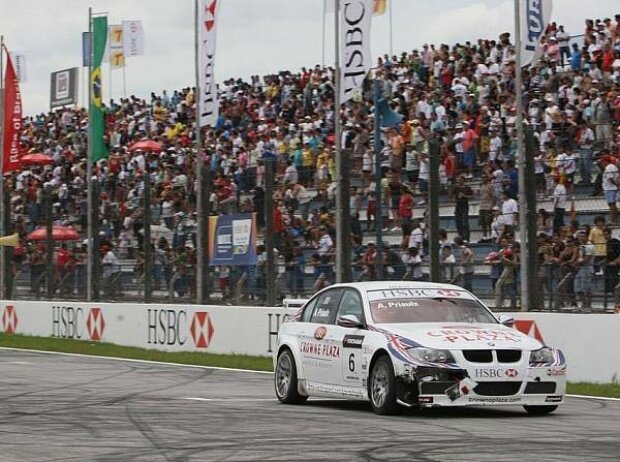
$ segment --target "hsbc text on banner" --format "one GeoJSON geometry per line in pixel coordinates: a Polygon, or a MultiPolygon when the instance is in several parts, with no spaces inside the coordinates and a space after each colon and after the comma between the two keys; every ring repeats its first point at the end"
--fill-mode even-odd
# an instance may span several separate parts
{"type": "Polygon", "coordinates": [[[199,79],[200,93],[197,99],[198,108],[200,116],[200,126],[203,127],[208,125],[215,126],[219,113],[219,107],[217,89],[214,72],[216,45],[216,37],[217,15],[221,0],[200,0],[199,5],[199,12],[197,20],[198,34],[199,39],[198,54],[199,79]]]}
{"type": "Polygon", "coordinates": [[[51,75],[50,109],[68,105],[74,105],[78,103],[78,96],[79,68],[72,68],[54,72],[51,75]]]}
{"type": "Polygon", "coordinates": [[[256,214],[237,214],[235,215],[222,215],[209,217],[209,246],[210,264],[215,265],[223,265],[238,266],[255,265],[257,261],[256,248],[256,214]]]}
{"type": "Polygon", "coordinates": [[[3,149],[2,167],[4,174],[20,168],[19,143],[22,127],[22,103],[18,77],[15,71],[11,57],[5,47],[7,58],[5,77],[4,100],[4,106],[3,149]]]}
{"type": "Polygon", "coordinates": [[[542,50],[540,43],[551,17],[552,11],[552,0],[520,0],[521,15],[521,66],[527,66],[542,55],[542,50]]]}
{"type": "Polygon", "coordinates": [[[25,53],[13,52],[12,51],[11,56],[16,74],[20,83],[26,83],[28,79],[27,67],[27,63],[25,53]]]}
{"type": "Polygon", "coordinates": [[[340,5],[341,33],[341,49],[340,64],[341,68],[340,89],[340,103],[344,104],[353,97],[357,90],[361,88],[364,80],[372,64],[370,45],[371,35],[371,24],[373,13],[373,0],[343,0],[340,5]]]}
{"type": "Polygon", "coordinates": [[[125,56],[134,56],[143,55],[145,46],[144,30],[141,21],[122,21],[122,37],[125,56]]]}

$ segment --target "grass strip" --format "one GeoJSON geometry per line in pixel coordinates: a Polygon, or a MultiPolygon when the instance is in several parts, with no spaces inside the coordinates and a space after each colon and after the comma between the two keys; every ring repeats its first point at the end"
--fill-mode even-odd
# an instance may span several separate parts
{"type": "Polygon", "coordinates": [[[6,347],[81,354],[97,356],[106,356],[183,364],[267,371],[273,370],[272,359],[268,357],[260,357],[241,355],[230,355],[195,352],[167,352],[133,347],[121,346],[105,343],[75,340],[18,335],[8,335],[0,333],[0,346],[6,347]]]}
{"type": "Polygon", "coordinates": [[[571,394],[589,396],[620,398],[620,383],[615,382],[603,384],[582,382],[572,383],[569,382],[567,388],[567,393],[571,394]]]}
{"type": "MultiPolygon", "coordinates": [[[[272,358],[240,355],[229,355],[194,352],[167,352],[95,342],[19,335],[7,335],[0,332],[0,346],[7,347],[59,352],[74,353],[98,356],[108,356],[124,358],[184,364],[233,368],[240,369],[269,371],[273,371],[272,358]]],[[[581,382],[568,384],[567,393],[579,395],[620,398],[620,383],[599,384],[581,382]]]]}

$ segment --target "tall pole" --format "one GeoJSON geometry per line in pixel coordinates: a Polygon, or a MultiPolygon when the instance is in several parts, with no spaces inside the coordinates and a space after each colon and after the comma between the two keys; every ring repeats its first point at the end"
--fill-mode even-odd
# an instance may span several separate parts
{"type": "Polygon", "coordinates": [[[87,224],[87,284],[87,302],[93,301],[94,291],[93,283],[94,271],[94,256],[95,250],[94,246],[93,225],[94,220],[93,213],[93,195],[92,186],[93,166],[92,162],[93,146],[92,102],[92,83],[91,79],[92,75],[93,57],[92,8],[89,8],[88,13],[89,32],[88,39],[90,41],[89,52],[90,53],[87,79],[88,85],[88,109],[89,115],[88,138],[87,163],[87,201],[88,205],[87,224]]]}
{"type": "Polygon", "coordinates": [[[321,63],[323,68],[325,65],[325,59],[326,39],[326,21],[327,5],[327,1],[330,1],[328,0],[323,0],[323,4],[322,25],[322,59],[321,63]]]}
{"type": "Polygon", "coordinates": [[[126,86],[126,62],[125,60],[122,70],[122,74],[123,92],[123,98],[125,98],[127,97],[126,86]]]}
{"type": "Polygon", "coordinates": [[[516,104],[517,118],[516,122],[517,130],[518,162],[518,186],[519,190],[518,194],[519,210],[519,228],[521,248],[520,277],[521,275],[521,310],[528,310],[529,296],[531,285],[529,270],[529,256],[527,250],[529,244],[528,240],[527,223],[528,206],[526,192],[525,164],[526,162],[523,123],[523,107],[521,55],[521,21],[520,0],[514,0],[515,16],[516,66],[515,72],[516,104]]]}
{"type": "Polygon", "coordinates": [[[393,54],[393,10],[392,12],[393,6],[393,1],[389,1],[388,3],[389,11],[389,41],[390,59],[392,58],[393,54]]]}
{"type": "MultiPolygon", "coordinates": [[[[0,236],[4,236],[6,231],[4,224],[6,211],[4,202],[4,171],[3,166],[5,153],[3,152],[4,140],[4,53],[4,39],[3,35],[0,35],[0,236]]],[[[1,280],[0,287],[1,297],[7,299],[7,292],[8,288],[4,286],[5,274],[7,271],[6,259],[4,249],[0,253],[0,282],[1,280]]]]}
{"type": "Polygon", "coordinates": [[[203,184],[204,174],[203,170],[204,164],[202,157],[202,139],[200,117],[201,110],[200,105],[201,98],[199,58],[199,1],[195,0],[195,7],[195,85],[196,105],[195,124],[196,128],[195,137],[195,183],[197,231],[196,236],[197,263],[196,274],[196,301],[198,305],[204,303],[205,295],[205,287],[204,283],[205,275],[208,271],[208,261],[205,261],[205,228],[203,184]]]}
{"type": "Polygon", "coordinates": [[[336,175],[338,182],[338,186],[336,194],[336,222],[337,226],[336,237],[336,282],[343,282],[343,268],[344,264],[343,245],[345,237],[342,232],[343,210],[344,193],[341,186],[340,181],[342,173],[341,158],[341,132],[340,109],[340,40],[340,0],[335,0],[335,74],[334,111],[335,151],[336,175]]]}

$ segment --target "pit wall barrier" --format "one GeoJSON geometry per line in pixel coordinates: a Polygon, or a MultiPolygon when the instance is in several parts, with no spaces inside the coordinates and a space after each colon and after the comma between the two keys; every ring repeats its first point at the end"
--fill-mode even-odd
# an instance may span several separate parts
{"type": "MultiPolygon", "coordinates": [[[[2,332],[47,337],[74,339],[93,342],[102,342],[172,352],[189,351],[225,354],[242,354],[258,356],[270,356],[275,348],[278,329],[286,314],[293,314],[298,310],[278,307],[216,306],[101,303],[71,303],[36,301],[0,301],[1,324],[2,332]]],[[[570,381],[600,382],[605,383],[620,379],[620,316],[611,315],[544,313],[514,313],[517,329],[550,345],[558,347],[565,353],[569,365],[568,376],[570,381]]]]}

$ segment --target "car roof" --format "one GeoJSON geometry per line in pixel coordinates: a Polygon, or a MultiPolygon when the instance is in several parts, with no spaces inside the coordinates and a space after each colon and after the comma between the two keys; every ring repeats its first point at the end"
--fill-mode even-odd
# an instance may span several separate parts
{"type": "Polygon", "coordinates": [[[407,289],[451,289],[465,291],[462,287],[450,284],[428,282],[422,281],[371,281],[367,282],[360,282],[333,284],[328,288],[348,287],[357,289],[361,291],[380,290],[407,289]]]}

